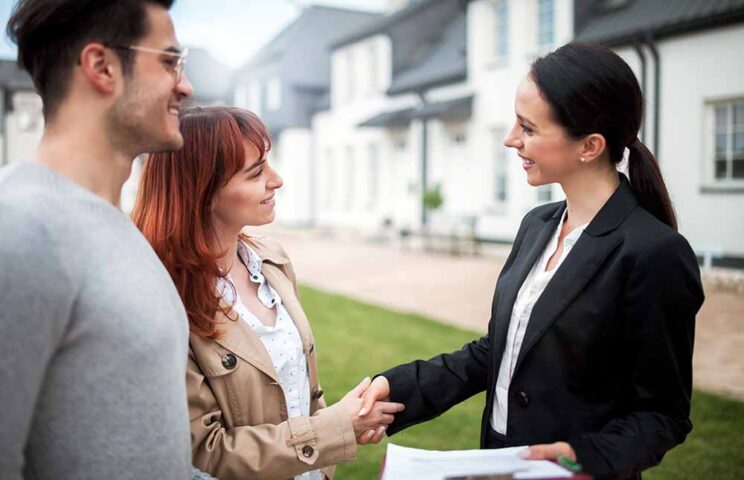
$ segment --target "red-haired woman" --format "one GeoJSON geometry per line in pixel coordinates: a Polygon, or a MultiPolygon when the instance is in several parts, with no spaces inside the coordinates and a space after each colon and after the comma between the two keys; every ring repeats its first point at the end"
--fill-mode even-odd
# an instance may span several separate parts
{"type": "Polygon", "coordinates": [[[360,417],[361,395],[369,383],[367,378],[332,407],[326,407],[318,382],[315,347],[311,329],[299,301],[296,281],[289,257],[275,241],[242,233],[244,227],[268,224],[274,220],[274,196],[283,181],[267,162],[270,141],[263,123],[248,111],[225,107],[189,109],[179,117],[185,144],[181,151],[154,154],[145,162],[133,218],[171,274],[188,314],[191,329],[187,381],[194,465],[223,480],[235,478],[292,478],[310,480],[333,477],[333,465],[355,458],[357,437],[364,441],[387,426],[402,404],[378,403],[370,414],[360,417]]]}

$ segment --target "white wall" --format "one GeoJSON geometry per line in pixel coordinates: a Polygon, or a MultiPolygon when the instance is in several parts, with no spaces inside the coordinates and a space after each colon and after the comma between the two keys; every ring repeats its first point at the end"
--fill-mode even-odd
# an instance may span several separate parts
{"type": "Polygon", "coordinates": [[[12,97],[12,110],[5,120],[5,132],[0,141],[0,165],[24,160],[28,160],[32,158],[43,134],[44,122],[42,112],[42,106],[40,98],[37,94],[29,92],[15,92],[12,97]],[[7,152],[7,159],[1,157],[7,152]],[[7,138],[7,149],[5,144],[7,138]]]}
{"type": "Polygon", "coordinates": [[[731,191],[721,187],[716,193],[702,193],[700,188],[714,186],[708,168],[713,162],[712,123],[705,122],[711,112],[708,102],[744,98],[744,57],[741,50],[744,45],[744,25],[740,24],[661,41],[658,45],[661,62],[661,75],[660,164],[677,212],[681,231],[696,249],[720,249],[727,255],[744,256],[744,215],[741,210],[744,203],[744,181],[731,191]]]}
{"type": "Polygon", "coordinates": [[[393,131],[383,128],[357,126],[377,114],[416,106],[418,100],[413,95],[403,95],[391,98],[385,95],[392,78],[391,46],[388,36],[378,35],[335,50],[331,57],[331,109],[315,115],[312,122],[317,173],[317,209],[316,224],[323,226],[343,227],[364,230],[376,230],[387,217],[398,226],[411,226],[420,215],[418,207],[418,195],[415,191],[417,146],[420,130],[413,126],[393,131]],[[370,145],[377,149],[378,163],[377,179],[378,193],[373,199],[370,175],[370,145]],[[395,144],[405,140],[405,149],[396,149],[395,144]]]}
{"type": "Polygon", "coordinates": [[[312,153],[312,134],[309,129],[294,128],[282,131],[274,143],[269,155],[269,160],[272,166],[281,176],[285,185],[276,193],[276,219],[277,223],[293,225],[303,225],[311,222],[313,205],[311,196],[314,176],[312,153]]]}
{"type": "MultiPolygon", "coordinates": [[[[507,0],[508,10],[508,55],[504,58],[497,58],[494,53],[494,4],[487,0],[479,0],[470,3],[468,9],[468,68],[470,81],[476,94],[472,122],[474,126],[471,137],[471,154],[480,161],[479,176],[482,185],[479,196],[472,199],[482,207],[477,226],[479,235],[499,239],[513,239],[523,215],[537,204],[537,189],[529,186],[516,153],[509,148],[506,159],[508,199],[504,205],[500,205],[492,198],[495,187],[495,158],[503,147],[503,134],[511,129],[515,119],[513,103],[516,89],[522,78],[528,73],[530,64],[537,56],[547,52],[538,49],[537,0],[507,0]]],[[[555,47],[568,42],[572,38],[573,22],[572,2],[567,0],[555,0],[555,47]]],[[[556,186],[552,190],[555,201],[563,197],[560,188],[556,186]]]]}

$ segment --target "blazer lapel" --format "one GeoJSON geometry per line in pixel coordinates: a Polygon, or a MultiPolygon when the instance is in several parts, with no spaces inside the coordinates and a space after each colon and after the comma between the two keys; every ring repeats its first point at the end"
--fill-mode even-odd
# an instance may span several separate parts
{"type": "Polygon", "coordinates": [[[562,205],[549,219],[545,220],[538,218],[534,220],[525,234],[523,242],[511,269],[497,294],[497,307],[494,325],[494,365],[497,365],[502,355],[514,304],[519,291],[522,285],[533,266],[544,250],[556,228],[566,205],[562,205]]]}
{"type": "Polygon", "coordinates": [[[216,339],[217,343],[234,353],[246,361],[250,363],[277,382],[279,381],[278,376],[273,366],[273,363],[265,347],[259,338],[250,326],[239,318],[236,320],[232,320],[220,312],[216,316],[221,317],[222,323],[225,327],[225,335],[221,338],[216,339]]]}
{"type": "Polygon", "coordinates": [[[547,329],[560,315],[586,285],[608,255],[619,245],[621,240],[621,236],[614,236],[610,238],[594,238],[583,233],[571,251],[548,284],[533,308],[526,331],[515,369],[515,373],[531,348],[547,329]]]}
{"type": "Polygon", "coordinates": [[[621,182],[619,187],[589,224],[544,290],[534,307],[528,324],[515,368],[515,373],[530,350],[553,322],[557,319],[587,284],[601,266],[605,260],[622,242],[622,236],[612,234],[637,204],[627,179],[621,174],[621,182]]]}

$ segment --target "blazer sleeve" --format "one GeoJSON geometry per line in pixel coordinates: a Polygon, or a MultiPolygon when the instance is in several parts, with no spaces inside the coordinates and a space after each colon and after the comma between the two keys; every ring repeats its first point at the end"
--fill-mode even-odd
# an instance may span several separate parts
{"type": "MultiPolygon", "coordinates": [[[[387,429],[388,435],[392,435],[406,428],[439,416],[450,408],[487,388],[489,365],[491,358],[491,333],[494,323],[490,321],[488,334],[464,346],[461,350],[437,356],[427,361],[419,360],[396,367],[379,374],[386,377],[390,385],[391,401],[405,404],[406,408],[403,412],[396,414],[394,422],[387,429]]],[[[521,247],[525,234],[530,225],[536,210],[534,209],[523,218],[516,236],[513,247],[504,265],[502,272],[509,268],[521,247]]]]}
{"type": "Polygon", "coordinates": [[[638,256],[627,284],[624,296],[629,366],[631,374],[631,388],[628,394],[631,399],[630,412],[608,422],[600,432],[582,435],[568,439],[586,470],[599,477],[616,477],[625,478],[659,463],[667,451],[684,441],[692,426],[689,416],[692,387],[692,359],[696,314],[704,299],[697,260],[689,245],[683,237],[675,234],[638,256]]]}
{"type": "Polygon", "coordinates": [[[291,478],[304,472],[321,469],[326,476],[332,476],[333,470],[324,468],[356,458],[356,440],[352,425],[347,415],[336,406],[325,408],[310,416],[294,417],[277,425],[271,424],[225,428],[223,413],[191,350],[187,372],[187,388],[191,431],[192,457],[194,466],[220,479],[241,478],[291,478]]]}
{"type": "Polygon", "coordinates": [[[477,340],[465,345],[461,350],[436,356],[427,361],[419,360],[393,368],[380,374],[388,379],[390,386],[390,400],[405,404],[405,411],[395,414],[395,420],[387,429],[388,435],[392,435],[406,428],[439,416],[453,406],[486,389],[490,340],[487,335],[477,340]]]}

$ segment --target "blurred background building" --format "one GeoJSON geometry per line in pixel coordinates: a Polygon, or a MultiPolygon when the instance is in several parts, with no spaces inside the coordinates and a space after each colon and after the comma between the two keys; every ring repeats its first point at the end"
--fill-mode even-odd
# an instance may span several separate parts
{"type": "MultiPolygon", "coordinates": [[[[232,104],[253,110],[267,122],[274,144],[270,158],[287,183],[277,199],[278,221],[291,226],[344,229],[373,234],[383,229],[448,233],[454,229],[483,242],[511,242],[523,215],[538,204],[563,198],[559,185],[534,189],[527,184],[516,154],[503,146],[503,138],[514,123],[513,101],[516,88],[535,58],[573,40],[610,46],[635,70],[646,96],[646,114],[640,138],[656,153],[679,217],[680,229],[706,264],[744,267],[744,215],[740,210],[744,192],[744,0],[424,0],[414,1],[392,0],[384,13],[374,13],[306,4],[296,19],[241,67],[233,72],[202,50],[192,50],[186,73],[195,86],[197,104],[232,104]],[[436,191],[442,203],[438,209],[425,208],[424,196],[436,191]]],[[[12,62],[0,62],[2,163],[16,161],[31,152],[42,128],[40,106],[29,80],[12,62]]],[[[125,190],[122,206],[130,206],[137,183],[133,179],[125,190]]]]}

